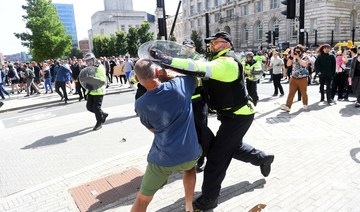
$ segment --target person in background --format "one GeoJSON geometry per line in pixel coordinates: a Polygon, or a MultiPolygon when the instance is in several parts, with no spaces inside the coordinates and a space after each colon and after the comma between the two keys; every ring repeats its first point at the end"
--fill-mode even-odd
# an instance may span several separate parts
{"type": "Polygon", "coordinates": [[[10,95],[6,90],[4,86],[5,82],[6,74],[5,76],[5,71],[3,67],[4,66],[0,66],[0,95],[2,99],[6,99],[5,98],[4,94],[8,96],[10,99],[10,95]]]}
{"type": "Polygon", "coordinates": [[[358,48],[354,47],[349,50],[349,52],[348,61],[346,65],[345,72],[345,77],[347,80],[346,79],[345,90],[344,101],[349,101],[348,97],[351,90],[351,85],[349,85],[349,74],[350,72],[353,59],[354,58],[357,56],[357,49],[358,48]]]}
{"type": "Polygon", "coordinates": [[[19,76],[17,72],[17,71],[12,63],[9,63],[8,66],[8,72],[7,77],[8,75],[9,80],[11,83],[11,89],[12,89],[11,93],[14,94],[16,91],[19,95],[20,94],[20,90],[18,86],[20,77],[19,76]]]}
{"type": "Polygon", "coordinates": [[[356,99],[355,106],[355,107],[359,108],[360,106],[360,44],[357,48],[357,55],[353,58],[349,75],[349,83],[352,87],[353,92],[356,99]]]}
{"type": "Polygon", "coordinates": [[[50,93],[53,93],[53,89],[51,81],[51,75],[50,68],[46,62],[44,62],[43,65],[42,70],[44,74],[45,82],[45,86],[44,84],[45,90],[45,94],[49,93],[48,92],[48,89],[50,89],[50,93]]]}
{"type": "Polygon", "coordinates": [[[31,90],[33,90],[38,94],[40,94],[40,92],[38,88],[34,82],[34,80],[36,76],[33,70],[29,65],[31,64],[27,63],[23,65],[23,66],[25,70],[25,74],[24,74],[26,78],[26,89],[27,95],[24,97],[29,97],[31,94],[31,90]]]}
{"type": "Polygon", "coordinates": [[[125,59],[123,63],[125,70],[125,72],[126,78],[129,84],[129,88],[132,88],[132,85],[130,80],[131,80],[129,76],[130,76],[131,70],[132,72],[134,65],[133,67],[133,63],[130,59],[129,61],[129,57],[127,56],[125,56],[125,59]]]}
{"type": "Polygon", "coordinates": [[[262,69],[262,65],[261,61],[257,61],[253,59],[254,55],[252,52],[247,52],[246,54],[246,58],[242,65],[243,65],[244,69],[244,73],[246,78],[246,86],[249,96],[251,97],[254,104],[256,106],[259,99],[257,91],[257,84],[258,78],[256,78],[256,76],[252,74],[255,71],[260,72],[262,69]]]}
{"type": "Polygon", "coordinates": [[[154,63],[146,59],[139,59],[135,65],[135,70],[137,81],[145,87],[147,92],[135,101],[135,111],[138,115],[142,124],[154,134],[153,143],[148,155],[146,172],[143,177],[140,188],[135,201],[131,209],[132,212],[145,212],[153,197],[160,188],[165,185],[170,175],[175,172],[183,171],[183,182],[185,193],[185,211],[194,211],[192,204],[196,179],[195,165],[201,154],[201,148],[197,140],[193,113],[191,99],[196,87],[196,78],[187,76],[182,76],[166,79],[160,81],[156,73],[161,73],[157,69],[154,63]]]}
{"type": "Polygon", "coordinates": [[[318,52],[318,56],[315,62],[315,67],[316,73],[319,77],[320,83],[320,89],[321,97],[320,101],[324,101],[325,99],[325,93],[324,86],[326,86],[326,98],[328,105],[331,105],[331,103],[336,103],[332,99],[331,88],[331,84],[334,77],[336,73],[336,61],[334,55],[330,54],[331,47],[329,44],[325,44],[321,46],[320,45],[318,52]]]}
{"type": "Polygon", "coordinates": [[[273,71],[273,76],[274,92],[273,96],[277,96],[278,95],[278,91],[280,91],[280,96],[282,96],[284,95],[284,91],[281,84],[281,79],[283,78],[283,74],[285,74],[286,77],[285,65],[284,67],[284,61],[278,56],[278,52],[277,51],[273,51],[273,56],[270,61],[270,66],[269,66],[273,71]]]}
{"type": "Polygon", "coordinates": [[[293,66],[290,80],[289,85],[289,92],[286,103],[287,104],[281,105],[281,109],[287,112],[290,112],[291,107],[293,103],[293,99],[295,95],[296,91],[299,91],[301,93],[303,105],[303,109],[306,110],[308,109],[308,101],[307,88],[308,84],[307,82],[309,73],[307,69],[306,68],[309,62],[309,58],[304,54],[305,48],[300,44],[295,47],[294,48],[289,59],[287,63],[288,66],[292,65],[293,66]]]}
{"type": "Polygon", "coordinates": [[[333,101],[336,93],[337,91],[338,97],[337,101],[338,100],[339,101],[343,100],[344,97],[343,94],[345,87],[345,85],[347,80],[345,72],[346,64],[348,60],[346,55],[344,55],[347,52],[342,53],[339,49],[336,54],[336,74],[333,80],[332,85],[332,99],[333,101]]]}
{"type": "Polygon", "coordinates": [[[55,90],[59,95],[61,97],[60,102],[64,101],[66,105],[68,100],[68,98],[66,90],[66,83],[68,79],[68,76],[71,76],[71,72],[70,67],[67,63],[67,61],[62,61],[62,65],[60,67],[57,71],[55,81],[55,90]],[[61,88],[62,92],[60,92],[60,88],[61,88]]]}
{"type": "Polygon", "coordinates": [[[78,95],[79,95],[79,99],[77,100],[82,101],[85,97],[85,101],[87,98],[85,94],[86,89],[82,87],[81,83],[80,83],[78,78],[81,71],[84,68],[82,59],[79,58],[72,66],[72,79],[74,80],[75,86],[75,90],[78,95]]]}

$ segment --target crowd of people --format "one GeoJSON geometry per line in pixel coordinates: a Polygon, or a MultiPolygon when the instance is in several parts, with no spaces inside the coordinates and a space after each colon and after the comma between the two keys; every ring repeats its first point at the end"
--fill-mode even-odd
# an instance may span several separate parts
{"type": "MultiPolygon", "coordinates": [[[[6,61],[0,68],[1,75],[0,80],[0,96],[2,99],[9,98],[13,95],[21,94],[23,91],[27,94],[23,97],[30,97],[31,95],[50,94],[55,91],[60,95],[61,101],[68,102],[67,94],[79,94],[79,101],[86,99],[85,90],[81,85],[78,78],[80,72],[86,65],[82,58],[71,57],[73,58],[66,60],[52,60],[52,59],[41,62],[31,61],[33,62],[16,62],[6,61]],[[11,87],[11,91],[9,93],[5,86],[11,87]]],[[[128,84],[132,86],[128,78],[133,68],[134,62],[127,56],[123,57],[100,57],[98,62],[104,65],[106,73],[108,86],[113,82],[113,78],[116,78],[116,82],[122,86],[128,84]]]]}
{"type": "MultiPolygon", "coordinates": [[[[128,58],[104,57],[97,58],[90,52],[83,59],[72,58],[68,61],[45,61],[39,64],[35,62],[27,63],[7,63],[1,67],[1,98],[27,90],[26,98],[34,94],[40,94],[39,84],[44,83],[44,94],[53,93],[53,84],[62,101],[68,102],[67,87],[71,94],[74,88],[79,97],[79,101],[87,100],[86,109],[95,114],[96,122],[93,130],[99,130],[108,116],[101,108],[102,102],[106,87],[116,79],[118,83],[131,85],[130,74],[133,69],[141,94],[136,95],[135,110],[142,124],[155,135],[147,158],[148,164],[139,191],[131,211],[145,211],[157,191],[166,184],[169,176],[174,172],[183,171],[183,180],[185,195],[185,211],[208,210],[217,207],[222,183],[232,158],[260,167],[261,174],[265,177],[269,176],[275,156],[258,149],[244,142],[243,138],[252,124],[259,99],[257,92],[257,87],[265,71],[269,73],[275,89],[272,96],[285,95],[281,80],[289,84],[289,90],[285,104],[281,105],[282,110],[290,112],[295,94],[302,100],[304,110],[308,110],[307,86],[319,78],[320,101],[326,101],[328,105],[334,104],[336,95],[338,101],[347,101],[351,89],[356,99],[355,107],[360,107],[360,47],[335,52],[328,43],[320,46],[316,53],[299,44],[282,52],[274,50],[254,52],[243,52],[237,55],[233,50],[232,38],[228,33],[220,31],[204,40],[208,48],[206,59],[199,59],[170,56],[156,48],[149,51],[151,59],[140,58],[136,63],[128,58]],[[79,82],[79,73],[86,67],[96,67],[96,77],[105,83],[95,88],[89,88],[79,82]],[[205,166],[197,171],[204,171],[201,195],[193,201],[196,178],[196,168],[201,168],[205,162],[205,166]],[[215,134],[207,127],[207,115],[209,111],[216,114],[221,124],[215,134]],[[164,67],[171,67],[181,75],[172,75],[164,67]],[[11,86],[11,94],[3,88],[5,84],[11,86]]],[[[187,40],[182,44],[188,47],[190,53],[195,51],[194,41],[187,40]]]]}

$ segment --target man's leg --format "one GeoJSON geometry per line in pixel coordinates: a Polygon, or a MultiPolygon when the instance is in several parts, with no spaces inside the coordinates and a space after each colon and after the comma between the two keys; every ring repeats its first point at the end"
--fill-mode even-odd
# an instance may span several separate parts
{"type": "Polygon", "coordinates": [[[192,168],[192,169],[184,171],[183,176],[183,182],[185,193],[185,211],[193,211],[193,207],[192,203],[193,199],[195,186],[196,182],[196,173],[195,168],[192,168]]]}
{"type": "Polygon", "coordinates": [[[131,212],[146,212],[146,210],[153,197],[154,196],[146,196],[142,194],[140,193],[142,192],[138,192],[136,199],[131,209],[131,212]]]}

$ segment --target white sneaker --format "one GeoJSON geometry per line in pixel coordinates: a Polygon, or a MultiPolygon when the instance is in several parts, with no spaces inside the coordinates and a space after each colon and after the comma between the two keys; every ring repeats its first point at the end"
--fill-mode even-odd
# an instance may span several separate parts
{"type": "Polygon", "coordinates": [[[289,107],[285,105],[281,105],[281,109],[287,112],[290,112],[290,108],[289,107]]]}
{"type": "Polygon", "coordinates": [[[303,109],[306,110],[308,110],[308,105],[303,105],[303,109]]]}

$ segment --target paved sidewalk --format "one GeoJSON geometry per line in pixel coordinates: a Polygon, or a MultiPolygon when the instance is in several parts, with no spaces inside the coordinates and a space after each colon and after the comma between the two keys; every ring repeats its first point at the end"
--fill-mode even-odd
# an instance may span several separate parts
{"type": "MultiPolygon", "coordinates": [[[[218,207],[212,211],[218,212],[237,211],[247,211],[259,203],[267,204],[266,211],[355,211],[359,211],[360,199],[360,131],[358,130],[360,110],[354,107],[354,102],[340,102],[332,106],[317,102],[314,98],[309,98],[309,111],[303,111],[301,102],[295,102],[290,113],[282,112],[278,107],[286,101],[286,97],[274,98],[262,94],[257,109],[257,113],[253,124],[245,138],[245,142],[249,143],[258,148],[275,154],[275,159],[270,176],[266,178],[262,176],[258,167],[233,160],[223,183],[218,207]]],[[[127,170],[131,168],[136,168],[144,172],[146,167],[146,157],[150,144],[128,153],[114,157],[42,184],[7,197],[0,200],[0,211],[79,211],[68,190],[97,179],[127,170]]],[[[168,184],[158,191],[149,206],[148,211],[183,211],[184,195],[181,174],[177,173],[170,178],[168,184]]],[[[136,193],[119,200],[114,205],[109,205],[100,211],[129,211],[136,195],[136,193]]],[[[200,195],[203,174],[197,173],[196,196],[200,195]]],[[[215,131],[220,124],[212,115],[209,119],[209,127],[215,131]]],[[[143,139],[151,142],[152,138],[147,135],[136,135],[136,139],[143,139]]],[[[127,132],[124,137],[135,136],[133,132],[127,132]]],[[[134,126],[135,129],[142,126],[134,126]]]]}
{"type": "MultiPolygon", "coordinates": [[[[54,87],[54,93],[44,94],[44,89],[40,89],[42,94],[34,94],[29,97],[25,97],[26,93],[24,91],[19,94],[12,94],[9,99],[6,95],[6,100],[1,100],[4,104],[0,109],[0,113],[22,109],[32,107],[51,104],[60,102],[60,97],[55,91],[54,87]]],[[[106,90],[106,95],[117,94],[117,93],[134,91],[135,89],[129,88],[128,84],[122,85],[119,83],[110,84],[110,86],[106,90]]],[[[78,101],[78,94],[68,94],[69,101],[78,101]]]]}

